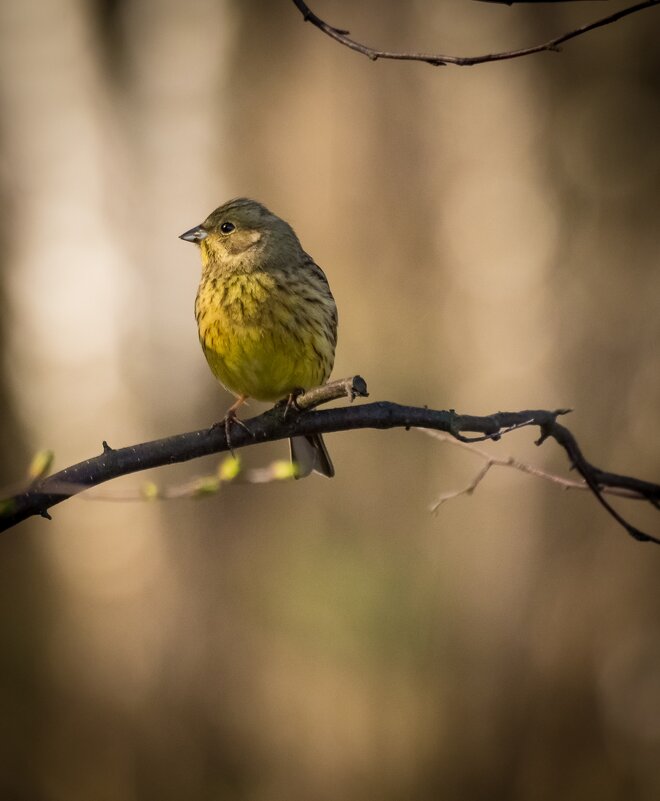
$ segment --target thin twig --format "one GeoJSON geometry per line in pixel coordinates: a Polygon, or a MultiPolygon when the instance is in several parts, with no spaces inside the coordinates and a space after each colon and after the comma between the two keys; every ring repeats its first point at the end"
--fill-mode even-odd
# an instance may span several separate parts
{"type": "Polygon", "coordinates": [[[609,25],[627,16],[658,5],[660,0],[646,0],[618,11],[610,15],[579,27],[541,44],[515,50],[472,56],[458,56],[438,54],[384,51],[361,43],[349,37],[349,31],[331,26],[315,14],[303,0],[292,0],[305,19],[321,31],[341,44],[373,60],[384,59],[416,61],[438,66],[448,65],[467,66],[490,62],[514,59],[540,52],[558,52],[562,44],[596,29],[609,25]]]}
{"type": "MultiPolygon", "coordinates": [[[[426,429],[417,429],[434,439],[463,449],[480,457],[485,463],[469,484],[459,490],[451,490],[440,494],[430,506],[430,511],[437,512],[439,506],[447,501],[463,495],[471,495],[476,489],[492,467],[507,467],[547,481],[557,485],[566,490],[576,489],[590,492],[590,488],[585,481],[575,481],[544,470],[531,464],[519,461],[512,456],[504,457],[498,457],[464,440],[460,440],[440,432],[426,429]]],[[[602,493],[632,500],[646,500],[645,496],[631,490],[612,487],[604,487],[602,493]]]]}
{"type": "MultiPolygon", "coordinates": [[[[291,461],[277,460],[264,467],[244,469],[238,457],[229,456],[222,461],[215,473],[198,476],[193,479],[180,484],[160,486],[152,481],[146,481],[137,488],[116,490],[91,488],[81,494],[81,499],[95,501],[126,502],[162,501],[199,498],[218,493],[223,485],[230,483],[237,484],[263,484],[296,479],[296,469],[291,461]]],[[[70,487],[62,487],[64,492],[70,487]]]]}

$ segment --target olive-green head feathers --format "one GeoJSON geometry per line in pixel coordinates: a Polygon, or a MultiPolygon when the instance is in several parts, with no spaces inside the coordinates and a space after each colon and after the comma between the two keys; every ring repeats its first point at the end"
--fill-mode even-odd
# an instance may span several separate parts
{"type": "MultiPolygon", "coordinates": [[[[227,202],[213,211],[202,224],[182,234],[180,238],[200,245],[204,260],[218,261],[229,265],[238,257],[262,254],[267,247],[268,252],[275,255],[284,249],[290,254],[292,249],[301,250],[299,241],[289,224],[269,211],[265,206],[253,200],[245,198],[238,198],[227,202]]],[[[241,258],[241,265],[245,267],[245,258],[241,258]]]]}

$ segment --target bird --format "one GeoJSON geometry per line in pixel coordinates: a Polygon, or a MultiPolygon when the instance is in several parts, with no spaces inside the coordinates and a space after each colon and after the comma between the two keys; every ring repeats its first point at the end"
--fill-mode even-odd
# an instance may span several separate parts
{"type": "MultiPolygon", "coordinates": [[[[326,383],[332,370],[337,340],[337,307],[324,272],[305,251],[291,226],[259,202],[241,197],[230,200],[217,208],[201,223],[180,235],[180,239],[198,245],[201,252],[202,272],[195,303],[195,313],[201,346],[213,375],[236,399],[227,411],[223,421],[228,438],[232,421],[242,425],[236,414],[248,398],[269,402],[286,401],[288,409],[300,392],[326,383]]],[[[290,450],[296,479],[315,472],[331,478],[335,472],[321,434],[291,437],[290,450]]]]}

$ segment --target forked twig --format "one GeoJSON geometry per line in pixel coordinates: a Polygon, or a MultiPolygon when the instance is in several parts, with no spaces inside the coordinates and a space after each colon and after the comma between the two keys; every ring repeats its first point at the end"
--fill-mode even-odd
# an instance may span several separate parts
{"type": "MultiPolygon", "coordinates": [[[[435,514],[440,506],[447,501],[465,495],[472,495],[492,467],[507,467],[544,480],[557,485],[564,490],[573,490],[590,491],[588,484],[584,481],[572,480],[544,470],[528,463],[520,461],[511,456],[505,457],[497,457],[465,440],[460,440],[441,432],[425,429],[418,430],[434,439],[463,449],[478,456],[484,461],[484,465],[467,485],[460,489],[447,491],[438,495],[429,508],[435,514]]],[[[647,500],[644,496],[634,490],[612,487],[604,487],[601,493],[631,500],[647,500]]]]}

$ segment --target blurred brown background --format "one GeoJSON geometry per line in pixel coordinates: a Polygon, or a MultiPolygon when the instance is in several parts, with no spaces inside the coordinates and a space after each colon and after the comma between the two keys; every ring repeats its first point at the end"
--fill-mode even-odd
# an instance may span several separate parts
{"type": "MultiPolygon", "coordinates": [[[[205,426],[221,417],[229,399],[211,377],[199,348],[192,308],[199,272],[198,255],[176,237],[232,195],[254,196],[289,221],[329,277],[341,314],[335,377],[363,373],[373,397],[485,415],[500,409],[574,407],[569,423],[590,459],[608,469],[658,480],[659,345],[660,11],[647,11],[567,45],[563,53],[464,69],[366,60],[323,37],[286,0],[4,0],[0,6],[0,447],[0,483],[19,482],[34,451],[51,446],[58,468],[98,453],[103,439],[117,447],[205,426]]],[[[469,454],[401,430],[328,436],[338,477],[264,486],[231,486],[212,499],[149,504],[74,499],[4,535],[0,541],[0,798],[28,800],[307,799],[658,799],[660,790],[660,549],[634,542],[590,499],[509,471],[494,471],[473,497],[457,498],[433,517],[427,507],[440,492],[464,485],[481,464],[469,454]]],[[[314,0],[313,10],[361,40],[387,48],[472,54],[536,43],[614,9],[610,2],[511,8],[470,2],[314,0]]],[[[491,447],[558,472],[566,461],[551,442],[537,450],[525,430],[491,447]]],[[[154,472],[159,484],[175,484],[214,469],[217,459],[154,472]]],[[[282,443],[246,453],[249,465],[264,465],[286,453],[282,443]]],[[[627,509],[640,526],[658,527],[651,515],[627,509]]],[[[145,475],[111,485],[133,490],[145,475]]]]}

